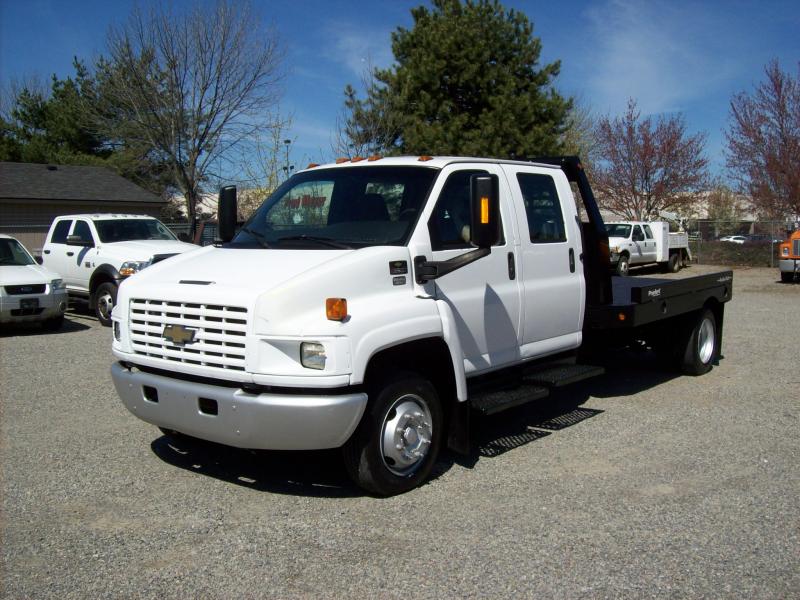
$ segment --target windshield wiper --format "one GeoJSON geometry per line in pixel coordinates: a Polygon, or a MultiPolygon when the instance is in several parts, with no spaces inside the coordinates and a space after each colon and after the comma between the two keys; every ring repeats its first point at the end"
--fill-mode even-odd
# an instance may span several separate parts
{"type": "Polygon", "coordinates": [[[252,235],[261,246],[266,249],[270,249],[271,247],[267,240],[265,236],[259,232],[254,230],[247,227],[242,227],[240,231],[242,231],[251,235],[252,235]]]}
{"type": "Polygon", "coordinates": [[[331,238],[315,236],[311,236],[304,234],[299,235],[280,237],[277,241],[307,241],[316,242],[326,246],[338,249],[352,249],[353,246],[342,243],[331,238]]]}

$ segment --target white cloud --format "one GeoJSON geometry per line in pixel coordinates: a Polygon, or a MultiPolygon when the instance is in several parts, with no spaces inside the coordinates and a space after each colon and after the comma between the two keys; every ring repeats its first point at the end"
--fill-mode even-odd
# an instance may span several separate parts
{"type": "Polygon", "coordinates": [[[721,47],[729,45],[718,14],[712,15],[697,5],[685,5],[675,2],[645,2],[634,0],[610,0],[588,10],[584,15],[589,21],[591,56],[587,69],[586,78],[593,103],[602,112],[621,113],[629,98],[634,98],[643,114],[649,114],[684,110],[687,103],[703,96],[729,79],[733,67],[721,47]]]}
{"type": "Polygon", "coordinates": [[[332,60],[338,61],[352,73],[360,77],[371,67],[386,68],[394,59],[391,51],[390,30],[380,31],[371,30],[368,34],[359,29],[357,25],[338,23],[331,30],[334,40],[335,52],[327,57],[332,60]]]}

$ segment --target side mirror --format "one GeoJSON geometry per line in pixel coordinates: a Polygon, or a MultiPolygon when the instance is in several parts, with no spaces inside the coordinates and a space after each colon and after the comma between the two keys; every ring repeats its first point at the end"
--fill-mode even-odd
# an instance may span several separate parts
{"type": "Polygon", "coordinates": [[[219,193],[218,210],[218,229],[217,233],[218,241],[222,243],[227,243],[234,237],[237,220],[237,191],[235,186],[228,186],[221,188],[219,193]]]}
{"type": "Polygon", "coordinates": [[[177,236],[178,240],[184,242],[189,243],[193,242],[191,237],[188,233],[184,232],[180,232],[177,236]]]}
{"type": "Polygon", "coordinates": [[[41,256],[35,256],[34,259],[37,264],[42,265],[43,265],[43,257],[41,256]]]}
{"type": "Polygon", "coordinates": [[[91,240],[84,240],[81,236],[75,235],[69,235],[66,239],[66,244],[71,246],[94,247],[94,242],[91,240]]]}
{"type": "Polygon", "coordinates": [[[501,229],[499,203],[499,181],[496,175],[475,174],[470,178],[471,216],[470,241],[476,248],[487,249],[498,243],[501,237],[501,229]]]}

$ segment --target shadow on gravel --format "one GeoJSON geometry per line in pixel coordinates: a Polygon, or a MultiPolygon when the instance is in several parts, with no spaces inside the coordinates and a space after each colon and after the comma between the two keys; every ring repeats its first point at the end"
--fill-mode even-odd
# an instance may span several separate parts
{"type": "MultiPolygon", "coordinates": [[[[472,469],[479,460],[490,459],[603,414],[603,410],[583,406],[591,397],[600,398],[632,396],[675,378],[679,374],[661,369],[650,352],[620,351],[608,355],[601,364],[607,372],[602,376],[559,389],[547,398],[514,408],[499,414],[486,417],[474,415],[471,424],[472,451],[467,457],[443,449],[428,481],[432,481],[444,474],[455,464],[472,469]]],[[[311,451],[248,451],[179,435],[165,436],[153,440],[150,448],[161,460],[176,467],[240,486],[271,493],[337,498],[369,495],[353,484],[346,473],[339,450],[311,451]]]]}
{"type": "Polygon", "coordinates": [[[58,330],[52,331],[46,330],[38,323],[22,323],[10,325],[3,325],[0,331],[0,337],[9,337],[39,335],[56,335],[64,333],[71,333],[91,329],[88,325],[65,318],[62,326],[58,330]]]}

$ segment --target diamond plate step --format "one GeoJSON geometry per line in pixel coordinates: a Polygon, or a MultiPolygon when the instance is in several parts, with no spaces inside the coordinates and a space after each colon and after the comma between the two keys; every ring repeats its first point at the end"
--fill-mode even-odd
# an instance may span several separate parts
{"type": "Polygon", "coordinates": [[[490,415],[525,403],[543,398],[549,395],[549,391],[546,387],[542,387],[538,385],[526,384],[511,389],[483,392],[478,392],[470,395],[470,402],[473,408],[486,415],[490,415]]]}
{"type": "Polygon", "coordinates": [[[584,380],[590,378],[601,375],[605,373],[605,368],[591,365],[571,364],[565,364],[548,367],[542,370],[533,372],[524,376],[523,379],[525,382],[549,388],[557,388],[584,380]]]}

